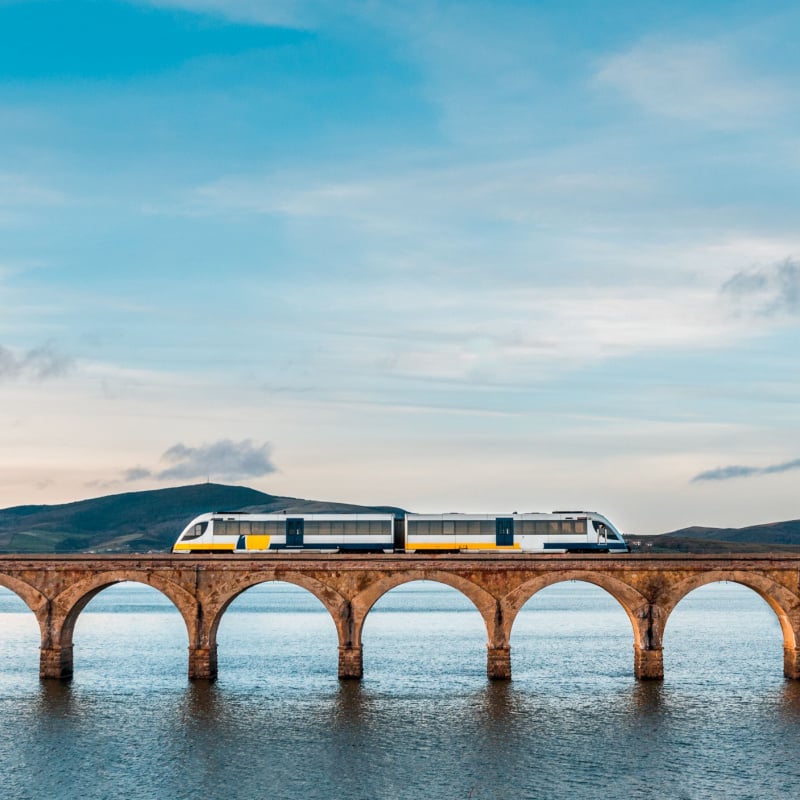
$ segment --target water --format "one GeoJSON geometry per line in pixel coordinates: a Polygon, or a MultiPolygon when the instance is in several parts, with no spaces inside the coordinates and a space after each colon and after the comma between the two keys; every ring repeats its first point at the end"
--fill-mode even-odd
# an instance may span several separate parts
{"type": "Polygon", "coordinates": [[[457,591],[429,583],[414,583],[394,589],[377,604],[364,626],[364,679],[361,684],[337,681],[337,639],[332,621],[312,595],[284,584],[266,584],[246,592],[232,605],[219,628],[219,682],[192,686],[186,679],[188,641],[181,617],[156,590],[127,583],[98,594],[79,619],[75,634],[75,679],[67,685],[38,681],[38,632],[33,616],[11,593],[0,593],[0,795],[11,800],[141,798],[152,800],[267,798],[285,799],[475,798],[796,798],[800,766],[800,686],[782,678],[782,638],[775,615],[754,593],[737,585],[715,584],[693,592],[677,607],[666,628],[664,684],[637,683],[632,676],[632,635],[628,618],[611,597],[587,583],[566,583],[550,587],[530,600],[517,619],[512,637],[513,682],[491,685],[485,678],[485,631],[479,615],[457,591]]]}

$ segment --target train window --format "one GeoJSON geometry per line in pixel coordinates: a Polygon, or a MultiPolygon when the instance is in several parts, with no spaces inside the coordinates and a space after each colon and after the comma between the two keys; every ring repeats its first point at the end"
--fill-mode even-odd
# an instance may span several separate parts
{"type": "Polygon", "coordinates": [[[539,529],[539,523],[533,520],[519,520],[515,522],[515,531],[517,531],[519,535],[535,535],[540,532],[539,529]]]}
{"type": "Polygon", "coordinates": [[[442,520],[416,520],[410,523],[410,532],[415,535],[424,536],[441,536],[443,531],[442,520]]]}
{"type": "Polygon", "coordinates": [[[574,522],[574,533],[581,534],[585,535],[587,531],[586,519],[581,519],[574,522]]]}
{"type": "Polygon", "coordinates": [[[215,520],[214,525],[214,531],[215,535],[221,535],[225,536],[232,535],[239,535],[239,525],[238,521],[215,520]]]}
{"type": "Polygon", "coordinates": [[[480,535],[481,529],[481,524],[480,520],[459,520],[454,523],[455,534],[459,537],[468,536],[475,536],[480,535]]]}
{"type": "Polygon", "coordinates": [[[358,536],[363,530],[362,525],[364,524],[354,520],[348,520],[343,523],[344,527],[344,536],[358,536]]]}
{"type": "Polygon", "coordinates": [[[183,538],[184,540],[200,538],[206,530],[208,526],[208,522],[196,523],[190,530],[189,530],[184,534],[183,538]]]}
{"type": "Polygon", "coordinates": [[[369,533],[372,535],[388,534],[390,531],[390,529],[385,521],[370,521],[369,526],[369,533]]]}

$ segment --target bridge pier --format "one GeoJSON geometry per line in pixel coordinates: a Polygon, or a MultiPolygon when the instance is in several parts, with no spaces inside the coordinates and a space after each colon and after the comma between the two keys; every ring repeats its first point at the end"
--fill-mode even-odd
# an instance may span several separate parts
{"type": "Polygon", "coordinates": [[[800,648],[784,647],[784,676],[789,679],[800,680],[800,648]]]}
{"type": "Polygon", "coordinates": [[[487,674],[490,680],[510,680],[512,675],[510,645],[495,647],[487,644],[487,674]]]}
{"type": "Polygon", "coordinates": [[[215,643],[212,647],[189,647],[189,672],[188,676],[190,680],[214,680],[217,676],[217,647],[215,643]]]}
{"type": "Polygon", "coordinates": [[[67,646],[40,647],[40,679],[67,680],[72,678],[73,674],[73,648],[71,644],[67,646]]]}
{"type": "Polygon", "coordinates": [[[634,674],[637,679],[642,680],[663,680],[664,676],[663,661],[663,650],[661,647],[644,649],[634,644],[634,674]]]}
{"type": "Polygon", "coordinates": [[[339,654],[338,659],[338,677],[341,679],[361,679],[363,676],[363,650],[362,646],[340,646],[338,650],[339,654]]]}

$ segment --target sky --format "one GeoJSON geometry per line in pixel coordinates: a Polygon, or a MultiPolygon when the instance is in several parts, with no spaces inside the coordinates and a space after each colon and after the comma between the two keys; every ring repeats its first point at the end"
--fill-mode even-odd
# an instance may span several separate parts
{"type": "Polygon", "coordinates": [[[518,1],[267,0],[0,0],[0,507],[65,502],[107,494],[210,481],[247,485],[273,494],[436,511],[513,512],[595,508],[628,533],[658,533],[693,524],[734,527],[800,517],[800,8],[791,2],[518,1]]]}

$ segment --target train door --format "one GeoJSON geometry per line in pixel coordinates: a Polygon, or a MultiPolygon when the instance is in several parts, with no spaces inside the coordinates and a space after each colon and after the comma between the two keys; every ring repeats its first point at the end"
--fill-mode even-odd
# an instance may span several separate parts
{"type": "Polygon", "coordinates": [[[405,550],[406,521],[405,516],[401,517],[395,517],[393,525],[393,546],[395,551],[400,552],[405,550]]]}
{"type": "Polygon", "coordinates": [[[512,546],[514,543],[514,522],[513,518],[496,518],[496,546],[512,546]]]}
{"type": "Polygon", "coordinates": [[[603,546],[607,545],[608,539],[608,531],[605,525],[601,523],[593,523],[597,531],[597,540],[599,544],[603,546]]]}
{"type": "Polygon", "coordinates": [[[304,547],[304,518],[286,518],[286,547],[304,547]]]}

